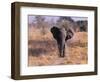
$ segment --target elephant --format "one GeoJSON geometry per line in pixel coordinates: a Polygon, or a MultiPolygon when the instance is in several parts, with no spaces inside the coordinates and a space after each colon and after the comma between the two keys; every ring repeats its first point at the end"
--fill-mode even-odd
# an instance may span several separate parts
{"type": "Polygon", "coordinates": [[[57,42],[59,53],[60,58],[61,57],[65,57],[65,42],[73,37],[74,33],[71,29],[59,28],[55,26],[54,25],[51,29],[51,32],[54,38],[57,42]]]}

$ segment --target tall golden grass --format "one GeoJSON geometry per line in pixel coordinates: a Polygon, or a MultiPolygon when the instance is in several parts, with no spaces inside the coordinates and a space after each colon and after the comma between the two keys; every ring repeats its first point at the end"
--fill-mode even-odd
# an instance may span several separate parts
{"type": "Polygon", "coordinates": [[[74,37],[66,42],[66,48],[65,57],[63,58],[61,58],[57,55],[59,54],[57,45],[56,41],[53,37],[50,31],[50,30],[47,29],[47,33],[44,35],[41,34],[40,29],[30,28],[29,27],[28,38],[28,66],[39,66],[54,65],[62,65],[77,64],[85,64],[89,63],[86,61],[88,61],[87,46],[88,42],[87,41],[87,32],[78,32],[74,34],[74,37]]]}

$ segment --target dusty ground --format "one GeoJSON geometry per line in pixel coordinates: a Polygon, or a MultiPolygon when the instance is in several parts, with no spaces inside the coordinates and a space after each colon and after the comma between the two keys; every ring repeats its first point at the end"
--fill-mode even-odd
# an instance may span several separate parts
{"type": "Polygon", "coordinates": [[[87,56],[87,33],[85,32],[79,32],[75,33],[74,37],[67,42],[66,43],[66,51],[65,55],[67,55],[63,58],[60,58],[58,55],[58,51],[57,44],[55,40],[50,32],[51,31],[47,31],[47,34],[46,35],[42,35],[40,31],[40,30],[32,28],[30,28],[29,31],[29,36],[28,34],[29,39],[28,44],[28,66],[38,66],[53,65],[62,65],[67,64],[65,65],[72,64],[86,64],[88,59],[87,56]]]}

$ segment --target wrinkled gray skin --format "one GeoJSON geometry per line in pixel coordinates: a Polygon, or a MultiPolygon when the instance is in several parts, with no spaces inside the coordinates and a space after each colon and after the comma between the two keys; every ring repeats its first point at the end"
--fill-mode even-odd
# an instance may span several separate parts
{"type": "Polygon", "coordinates": [[[72,30],[71,29],[59,28],[54,26],[54,27],[51,28],[51,33],[52,33],[54,38],[56,39],[58,46],[59,51],[59,55],[60,57],[64,57],[65,55],[65,43],[67,40],[72,38],[74,34],[72,30]]]}

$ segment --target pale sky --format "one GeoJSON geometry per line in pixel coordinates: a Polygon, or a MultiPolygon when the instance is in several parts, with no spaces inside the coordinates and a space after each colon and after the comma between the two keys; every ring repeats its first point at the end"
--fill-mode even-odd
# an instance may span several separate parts
{"type": "MultiPolygon", "coordinates": [[[[59,16],[43,16],[45,17],[45,21],[52,21],[52,19],[55,23],[59,18],[59,16]]],[[[71,17],[74,21],[83,20],[88,20],[88,18],[86,17],[71,17]]],[[[33,20],[35,20],[35,16],[33,15],[29,15],[31,16],[28,16],[29,23],[32,23],[33,20]]]]}

